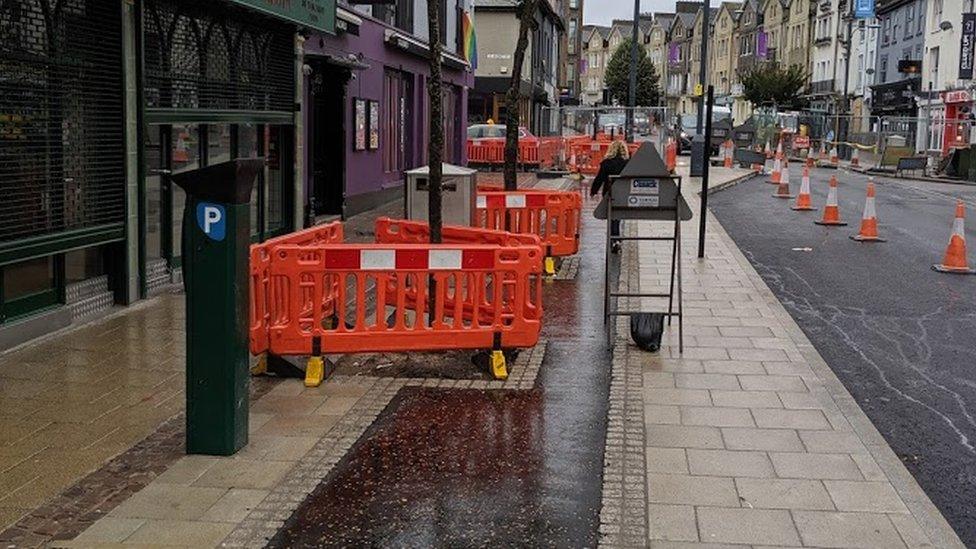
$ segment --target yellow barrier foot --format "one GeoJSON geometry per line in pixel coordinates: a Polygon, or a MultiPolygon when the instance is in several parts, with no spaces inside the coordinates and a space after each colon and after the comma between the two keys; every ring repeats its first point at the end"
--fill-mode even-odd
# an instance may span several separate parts
{"type": "Polygon", "coordinates": [[[250,368],[250,375],[255,376],[263,375],[267,373],[267,355],[264,353],[258,356],[258,360],[256,364],[250,368]]]}
{"type": "Polygon", "coordinates": [[[555,263],[554,258],[550,256],[545,258],[544,265],[545,273],[548,275],[553,276],[556,274],[555,263]]]}
{"type": "Polygon", "coordinates": [[[306,366],[304,385],[307,387],[316,387],[320,385],[324,378],[324,361],[322,357],[318,356],[313,356],[308,359],[306,366]]]}
{"type": "Polygon", "coordinates": [[[506,359],[502,351],[498,350],[493,350],[491,356],[491,367],[493,378],[500,380],[504,380],[508,378],[508,374],[506,364],[506,359]]]}

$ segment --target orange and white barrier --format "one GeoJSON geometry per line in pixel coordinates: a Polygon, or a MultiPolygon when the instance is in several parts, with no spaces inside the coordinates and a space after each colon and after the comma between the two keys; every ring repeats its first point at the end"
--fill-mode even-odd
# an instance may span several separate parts
{"type": "Polygon", "coordinates": [[[778,185],[776,193],[773,194],[773,197],[787,199],[792,198],[795,196],[790,194],[789,169],[788,162],[784,162],[781,175],[780,181],[778,185]]]}
{"type": "Polygon", "coordinates": [[[869,181],[867,185],[867,194],[859,233],[855,235],[850,235],[852,240],[864,242],[883,242],[884,240],[878,236],[878,226],[875,201],[875,186],[873,181],[869,181]]]}
{"type": "Polygon", "coordinates": [[[822,219],[814,223],[827,226],[844,226],[848,223],[841,221],[838,202],[838,184],[836,176],[832,176],[830,180],[827,200],[824,209],[824,213],[822,219]]]}
{"type": "MultiPolygon", "coordinates": [[[[502,378],[507,376],[501,349],[532,347],[538,342],[542,312],[540,271],[542,256],[537,246],[511,247],[448,244],[436,245],[334,244],[318,246],[278,245],[270,266],[270,301],[274,306],[269,329],[269,352],[281,356],[311,356],[320,362],[323,353],[422,351],[457,349],[492,349],[494,376],[502,378]],[[334,295],[332,311],[313,306],[329,294],[334,295]]],[[[306,374],[306,385],[320,384],[322,372],[311,373],[312,359],[306,374]]]]}
{"type": "Polygon", "coordinates": [[[968,264],[965,237],[965,209],[962,201],[958,199],[953,226],[952,233],[941,264],[933,265],[933,269],[939,272],[961,274],[972,274],[976,273],[968,264]]]}
{"type": "MultiPolygon", "coordinates": [[[[250,278],[249,345],[251,353],[257,355],[268,351],[268,332],[272,317],[272,306],[269,301],[271,292],[270,266],[273,252],[278,246],[285,245],[310,246],[341,243],[345,237],[341,221],[327,224],[314,226],[303,230],[273,238],[250,247],[250,278]]],[[[315,305],[325,311],[332,311],[334,307],[334,295],[330,293],[322,294],[315,305]]],[[[314,304],[308,303],[309,308],[314,304]]]]}
{"type": "Polygon", "coordinates": [[[724,149],[723,168],[733,168],[733,162],[734,144],[731,139],[724,141],[724,149]]]}
{"type": "Polygon", "coordinates": [[[816,209],[812,205],[810,186],[809,166],[804,168],[801,180],[801,187],[795,203],[792,207],[793,210],[800,211],[811,211],[816,209]]]}
{"type": "Polygon", "coordinates": [[[582,200],[580,193],[575,191],[557,191],[525,190],[514,191],[479,192],[477,198],[478,217],[477,225],[482,228],[506,231],[521,234],[533,234],[540,238],[544,247],[546,258],[545,267],[547,274],[555,273],[552,257],[574,255],[579,251],[579,246],[582,200]]]}

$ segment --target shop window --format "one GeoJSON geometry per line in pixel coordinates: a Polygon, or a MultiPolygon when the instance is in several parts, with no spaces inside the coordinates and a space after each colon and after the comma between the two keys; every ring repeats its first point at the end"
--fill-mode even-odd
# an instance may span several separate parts
{"type": "MultiPolygon", "coordinates": [[[[194,170],[200,167],[200,141],[199,126],[192,124],[185,125],[173,125],[171,132],[172,148],[171,153],[172,173],[194,170]]],[[[185,204],[185,192],[177,185],[172,185],[172,212],[173,256],[180,256],[182,232],[182,217],[185,204]]]]}
{"type": "Polygon", "coordinates": [[[83,249],[70,251],[65,254],[65,281],[69,284],[75,282],[79,282],[106,274],[103,247],[91,247],[83,249]]]}
{"type": "Polygon", "coordinates": [[[59,303],[59,282],[57,273],[58,263],[56,256],[47,256],[0,267],[0,278],[3,282],[0,286],[0,322],[8,321],[59,303]]]}
{"type": "Polygon", "coordinates": [[[207,161],[208,165],[216,164],[229,161],[231,158],[231,125],[227,124],[213,124],[208,126],[208,137],[207,144],[208,148],[207,161]]]}

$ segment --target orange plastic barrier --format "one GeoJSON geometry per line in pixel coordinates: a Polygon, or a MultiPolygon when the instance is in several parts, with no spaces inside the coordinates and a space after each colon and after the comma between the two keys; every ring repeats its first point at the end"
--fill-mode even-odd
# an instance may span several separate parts
{"type": "MultiPolygon", "coordinates": [[[[269,307],[268,297],[270,293],[270,267],[273,249],[281,245],[290,245],[311,246],[344,242],[343,224],[337,221],[332,223],[314,226],[303,230],[273,238],[261,243],[252,245],[250,249],[250,307],[249,316],[250,350],[255,355],[268,351],[268,332],[271,320],[271,311],[269,307]]],[[[319,307],[325,310],[332,310],[334,295],[328,294],[319,301],[319,307]]],[[[307,307],[311,308],[313,304],[307,303],[307,307]]]]}
{"type": "Polygon", "coordinates": [[[537,247],[506,247],[475,245],[434,245],[334,244],[319,246],[276,246],[270,266],[270,301],[272,308],[269,350],[276,355],[316,355],[332,353],[520,348],[535,346],[541,329],[541,285],[534,283],[543,259],[537,247]],[[335,290],[335,312],[307,305],[321,302],[335,290]],[[433,291],[433,309],[428,311],[429,293],[433,291]],[[333,322],[333,316],[353,321],[333,322]]]}
{"type": "Polygon", "coordinates": [[[515,233],[537,235],[545,246],[547,256],[566,256],[576,254],[579,249],[579,235],[582,198],[578,191],[568,191],[521,190],[515,191],[480,192],[477,197],[478,221],[480,227],[496,230],[503,230],[515,233]]]}
{"type": "MultiPolygon", "coordinates": [[[[548,168],[554,166],[557,160],[559,151],[563,146],[563,139],[559,137],[544,137],[537,140],[519,142],[518,151],[518,163],[543,168],[548,168]]],[[[468,140],[467,145],[468,164],[499,165],[504,164],[504,152],[505,144],[503,139],[483,139],[481,140],[468,140]]]]}
{"type": "MultiPolygon", "coordinates": [[[[444,243],[457,244],[474,244],[504,246],[534,246],[542,250],[542,242],[538,235],[530,234],[520,234],[497,230],[464,226],[446,225],[442,227],[442,239],[444,243]]],[[[386,217],[380,217],[375,222],[374,228],[376,244],[429,244],[430,232],[429,224],[421,221],[407,220],[396,220],[386,217]]]]}

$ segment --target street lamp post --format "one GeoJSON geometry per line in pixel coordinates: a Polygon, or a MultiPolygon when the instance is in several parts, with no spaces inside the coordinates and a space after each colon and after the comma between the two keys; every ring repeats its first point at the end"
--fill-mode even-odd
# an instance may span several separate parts
{"type": "Polygon", "coordinates": [[[634,0],[634,8],[631,53],[631,59],[629,75],[629,84],[628,111],[626,119],[626,134],[625,139],[629,142],[633,142],[634,124],[634,111],[636,106],[637,84],[639,48],[638,40],[639,31],[640,0],[634,0]]]}
{"type": "MultiPolygon", "coordinates": [[[[703,92],[706,86],[707,59],[709,32],[710,0],[704,0],[703,9],[703,26],[700,57],[700,84],[703,92]]],[[[698,111],[696,130],[697,135],[701,135],[703,130],[703,118],[705,107],[705,94],[702,93],[698,102],[699,106],[698,111]]],[[[706,145],[705,158],[707,162],[708,154],[708,148],[706,145]]]]}

